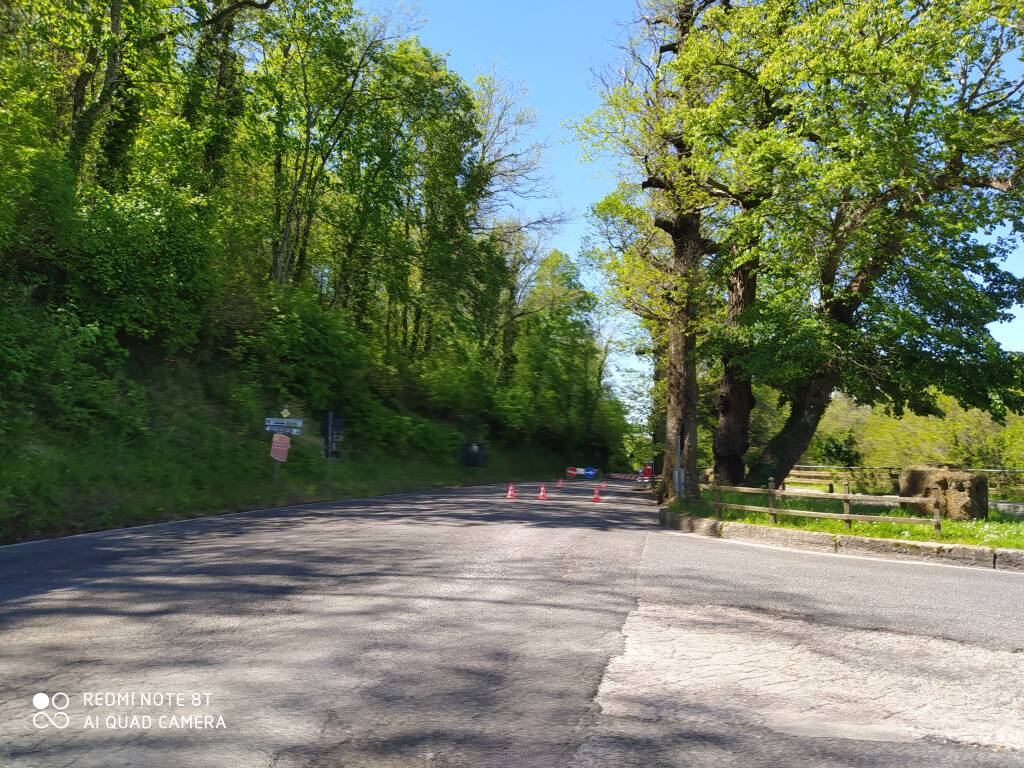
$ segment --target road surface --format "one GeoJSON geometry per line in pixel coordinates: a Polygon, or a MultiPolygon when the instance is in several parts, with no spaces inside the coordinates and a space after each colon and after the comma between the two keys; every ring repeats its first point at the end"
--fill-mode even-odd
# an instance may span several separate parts
{"type": "Polygon", "coordinates": [[[0,764],[6,767],[187,768],[465,767],[704,766],[971,767],[1024,765],[1024,576],[1012,573],[797,552],[689,536],[657,528],[652,504],[625,483],[612,483],[602,504],[591,503],[592,484],[551,491],[550,501],[535,500],[537,486],[521,486],[517,501],[505,500],[503,488],[481,487],[278,509],[0,548],[0,764]]]}

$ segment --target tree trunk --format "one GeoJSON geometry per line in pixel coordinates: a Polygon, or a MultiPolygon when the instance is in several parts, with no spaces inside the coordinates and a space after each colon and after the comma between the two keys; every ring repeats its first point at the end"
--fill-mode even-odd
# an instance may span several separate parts
{"type": "MultiPolygon", "coordinates": [[[[696,334],[691,331],[685,335],[683,340],[682,383],[682,446],[681,465],[684,471],[684,498],[695,499],[699,497],[699,480],[697,467],[698,457],[697,409],[698,397],[696,334]]],[[[694,315],[694,307],[688,301],[687,308],[687,327],[694,315]]]]}
{"type": "MultiPolygon", "coordinates": [[[[728,485],[738,485],[743,482],[746,473],[745,455],[749,447],[749,430],[751,413],[756,402],[750,377],[735,360],[745,350],[731,346],[722,357],[723,373],[716,402],[718,422],[713,440],[714,472],[716,481],[728,485]]],[[[729,276],[728,291],[727,324],[734,328],[739,325],[743,313],[752,305],[756,298],[756,263],[748,261],[736,268],[729,276]]]]}
{"type": "Polygon", "coordinates": [[[282,253],[280,235],[283,225],[283,216],[284,170],[283,166],[284,160],[285,118],[283,96],[275,91],[274,98],[275,103],[274,120],[275,139],[274,144],[273,175],[274,202],[273,218],[274,232],[271,242],[271,262],[269,276],[272,280],[280,273],[282,262],[282,253]]]}
{"type": "Polygon", "coordinates": [[[699,497],[697,412],[698,394],[696,367],[696,334],[687,332],[693,308],[687,304],[670,321],[666,380],[667,388],[665,443],[661,496],[662,500],[669,500],[677,496],[672,480],[672,473],[675,468],[682,468],[684,472],[684,497],[690,499],[699,497]],[[677,444],[679,448],[679,456],[677,460],[677,444]]]}
{"type": "MultiPolygon", "coordinates": [[[[87,106],[83,106],[76,111],[70,127],[70,138],[68,152],[70,164],[77,181],[84,165],[86,149],[102,111],[106,108],[114,94],[121,73],[122,59],[121,19],[122,13],[122,0],[110,0],[109,13],[109,30],[111,41],[108,46],[103,85],[93,102],[87,106]]],[[[79,82],[84,83],[82,87],[83,95],[87,92],[91,79],[90,75],[90,79],[76,81],[76,99],[79,82]]]]}
{"type": "Polygon", "coordinates": [[[769,441],[759,459],[753,464],[746,480],[746,486],[763,486],[771,476],[778,484],[786,477],[800,457],[807,449],[826,410],[831,401],[831,396],[839,380],[837,373],[829,372],[814,377],[799,389],[791,399],[791,412],[781,430],[769,441]]]}
{"type": "Polygon", "coordinates": [[[675,497],[675,489],[672,482],[673,471],[678,465],[676,457],[677,445],[681,445],[684,426],[683,412],[685,323],[684,310],[680,309],[670,318],[668,326],[668,345],[665,377],[667,390],[666,407],[664,457],[662,464],[662,480],[660,494],[660,499],[665,502],[675,497]]]}
{"type": "Polygon", "coordinates": [[[108,117],[100,138],[99,157],[97,172],[97,180],[103,188],[110,192],[122,192],[128,187],[128,169],[129,153],[134,143],[136,132],[141,123],[141,103],[138,95],[133,89],[133,85],[130,74],[123,72],[120,77],[111,97],[108,113],[108,117]]]}
{"type": "MultiPolygon", "coordinates": [[[[656,396],[653,402],[653,410],[649,424],[651,431],[651,438],[654,445],[667,445],[666,428],[666,418],[659,400],[656,396]]],[[[659,341],[655,346],[654,355],[653,385],[656,392],[658,383],[665,380],[667,375],[666,361],[667,353],[664,343],[659,341]]],[[[652,458],[654,476],[659,476],[663,474],[665,465],[664,452],[654,454],[652,458]]]]}
{"type": "Polygon", "coordinates": [[[749,447],[749,428],[750,416],[755,403],[751,381],[738,367],[726,360],[724,372],[720,384],[716,403],[719,419],[713,439],[714,475],[717,482],[727,485],[738,485],[743,482],[746,473],[745,455],[749,447]]]}

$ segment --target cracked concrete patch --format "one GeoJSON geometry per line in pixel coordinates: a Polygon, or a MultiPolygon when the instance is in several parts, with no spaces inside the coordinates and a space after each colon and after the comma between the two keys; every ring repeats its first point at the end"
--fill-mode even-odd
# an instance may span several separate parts
{"type": "Polygon", "coordinates": [[[603,717],[700,723],[733,728],[745,724],[793,736],[892,742],[936,739],[1001,749],[1024,750],[1024,693],[1019,682],[1024,674],[1024,657],[1012,651],[979,647],[937,638],[818,624],[800,618],[722,606],[674,606],[641,604],[624,623],[625,648],[607,667],[596,698],[603,717]]]}

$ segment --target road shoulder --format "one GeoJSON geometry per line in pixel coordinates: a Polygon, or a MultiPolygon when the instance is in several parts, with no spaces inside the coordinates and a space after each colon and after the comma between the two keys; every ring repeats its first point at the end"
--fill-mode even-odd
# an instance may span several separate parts
{"type": "Polygon", "coordinates": [[[862,537],[718,520],[684,515],[662,508],[659,512],[659,522],[667,528],[693,534],[731,540],[759,543],[799,550],[916,561],[935,562],[952,565],[1008,571],[1024,572],[1024,551],[951,543],[862,537]]]}

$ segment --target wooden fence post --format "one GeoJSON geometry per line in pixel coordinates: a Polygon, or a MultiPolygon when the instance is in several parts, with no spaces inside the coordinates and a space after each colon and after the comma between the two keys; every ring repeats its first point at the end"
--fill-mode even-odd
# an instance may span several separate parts
{"type": "Polygon", "coordinates": [[[775,482],[774,477],[769,477],[767,486],[768,490],[768,503],[770,520],[772,524],[777,524],[777,515],[775,509],[776,504],[775,487],[775,482]]]}
{"type": "Polygon", "coordinates": [[[843,483],[844,485],[843,514],[847,516],[845,520],[844,520],[847,530],[852,530],[852,520],[848,518],[851,513],[851,503],[849,497],[851,489],[851,485],[849,479],[843,483]]]}
{"type": "Polygon", "coordinates": [[[714,500],[717,517],[720,521],[722,519],[721,494],[721,489],[716,479],[714,486],[714,500]]]}
{"type": "Polygon", "coordinates": [[[941,489],[937,486],[933,486],[932,493],[934,508],[934,528],[936,533],[941,534],[941,508],[942,504],[941,499],[941,489]]]}

